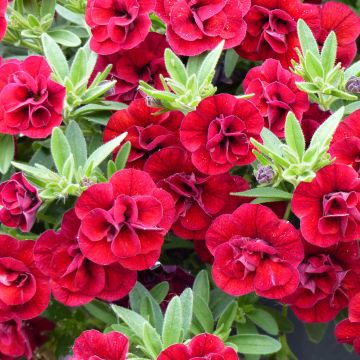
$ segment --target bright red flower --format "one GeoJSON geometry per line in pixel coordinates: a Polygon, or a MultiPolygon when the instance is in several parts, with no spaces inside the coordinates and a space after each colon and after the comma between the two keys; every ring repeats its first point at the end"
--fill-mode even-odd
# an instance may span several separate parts
{"type": "Polygon", "coordinates": [[[51,281],[52,292],[56,300],[68,306],[79,306],[87,303],[91,301],[96,297],[104,300],[111,301],[117,300],[127,295],[135,285],[137,276],[135,271],[124,269],[119,263],[115,263],[105,266],[99,265],[86,258],[82,253],[77,239],[81,223],[73,209],[65,213],[62,223],[60,232],[57,233],[52,230],[48,230],[41,235],[35,245],[34,251],[34,255],[37,266],[45,275],[50,277],[51,281]]]}
{"type": "Polygon", "coordinates": [[[357,268],[359,267],[359,247],[357,242],[340,243],[327,249],[316,247],[305,243],[305,260],[299,265],[300,281],[299,286],[295,293],[282,300],[291,306],[291,308],[299,319],[305,322],[328,322],[334,319],[341,310],[348,306],[349,299],[360,290],[360,274],[357,268]]]}
{"type": "Polygon", "coordinates": [[[243,58],[255,61],[260,60],[265,60],[271,58],[280,60],[283,66],[287,68],[291,65],[291,59],[298,59],[295,49],[300,46],[296,29],[298,20],[303,18],[313,31],[317,32],[319,28],[319,10],[316,5],[308,4],[304,4],[299,0],[253,0],[251,8],[245,18],[247,25],[247,31],[245,39],[236,50],[239,54],[243,58]]]}
{"type": "Polygon", "coordinates": [[[172,225],[174,217],[174,203],[170,194],[157,187],[149,175],[141,170],[127,169],[118,172],[113,175],[108,183],[95,184],[82,193],[76,204],[75,211],[81,222],[79,237],[79,245],[84,256],[100,265],[108,265],[118,261],[124,267],[131,270],[142,270],[150,268],[159,258],[164,237],[172,225]]]}
{"type": "Polygon", "coordinates": [[[36,219],[36,212],[42,203],[38,195],[36,188],[31,185],[23,175],[21,172],[13,174],[10,179],[0,184],[0,203],[1,207],[0,212],[0,223],[2,223],[6,226],[14,228],[20,228],[23,232],[29,232],[36,219]]]}
{"type": "Polygon", "coordinates": [[[237,98],[228,94],[219,94],[202,100],[195,111],[189,113],[184,119],[181,125],[180,132],[180,139],[185,148],[192,153],[192,161],[198,170],[206,174],[214,175],[224,173],[231,169],[232,167],[249,164],[256,159],[252,152],[253,147],[250,141],[251,138],[261,141],[260,133],[263,127],[264,123],[263,119],[256,107],[249,101],[237,98]]]}
{"type": "Polygon", "coordinates": [[[156,12],[167,25],[167,37],[170,45],[176,54],[181,55],[193,56],[214,48],[223,40],[225,40],[225,49],[239,45],[245,37],[246,29],[246,25],[244,18],[250,7],[250,0],[162,0],[157,0],[156,12]]]}
{"type": "Polygon", "coordinates": [[[205,239],[205,234],[213,219],[217,216],[224,213],[230,213],[236,209],[238,205],[249,200],[243,198],[229,195],[230,193],[244,191],[249,189],[248,183],[242,178],[238,176],[232,176],[227,173],[220,175],[208,176],[200,173],[194,166],[191,161],[190,154],[183,149],[178,147],[168,147],[153,154],[147,161],[145,165],[144,170],[149,173],[158,186],[162,188],[172,195],[175,202],[176,214],[174,223],[171,229],[178,237],[191,240],[201,240],[205,239]]]}
{"type": "Polygon", "coordinates": [[[43,275],[35,265],[33,254],[34,241],[21,241],[6,235],[0,235],[0,320],[2,321],[14,318],[25,319],[30,319],[35,317],[42,313],[46,308],[50,299],[50,288],[48,278],[43,275]]]}
{"type": "Polygon", "coordinates": [[[353,297],[350,302],[349,307],[349,319],[344,320],[337,324],[335,332],[337,340],[340,343],[353,345],[356,352],[360,355],[360,293],[359,293],[353,297]]]}
{"type": "Polygon", "coordinates": [[[148,14],[155,9],[155,0],[88,0],[86,11],[86,23],[90,26],[92,34],[90,45],[92,50],[97,53],[103,55],[113,54],[121,50],[134,48],[145,39],[151,26],[151,21],[148,14]]]}
{"type": "Polygon", "coordinates": [[[206,245],[215,258],[212,269],[213,277],[216,285],[226,293],[236,296],[240,296],[254,291],[261,297],[279,299],[294,292],[299,284],[299,275],[297,267],[303,259],[304,253],[299,233],[291,223],[280,219],[268,208],[262,205],[244,204],[237,209],[233,214],[219,216],[210,227],[206,235],[206,245]]]}
{"type": "Polygon", "coordinates": [[[334,135],[333,140],[329,151],[332,157],[336,158],[336,162],[352,166],[360,174],[360,110],[354,112],[340,123],[334,135]]]}
{"type": "Polygon", "coordinates": [[[345,67],[349,66],[355,58],[357,51],[356,41],[360,33],[360,17],[348,6],[339,2],[330,1],[323,4],[320,8],[320,15],[321,21],[320,28],[321,30],[317,37],[318,42],[321,46],[331,31],[335,32],[337,39],[338,46],[337,59],[345,67]]]}
{"type": "Polygon", "coordinates": [[[50,135],[53,128],[60,125],[62,121],[62,113],[65,94],[65,88],[61,85],[51,80],[51,69],[44,57],[38,56],[30,56],[22,62],[15,60],[10,60],[5,62],[0,65],[0,133],[13,134],[13,135],[22,134],[32,138],[44,138],[50,135]]]}
{"type": "Polygon", "coordinates": [[[7,27],[7,23],[5,15],[7,9],[8,1],[9,0],[0,0],[0,40],[2,40],[6,32],[7,27]]]}
{"type": "Polygon", "coordinates": [[[226,346],[220,338],[214,335],[205,333],[195,336],[187,345],[183,344],[175,344],[162,351],[156,360],[196,360],[200,359],[223,360],[238,360],[238,355],[234,349],[226,346]]]}
{"type": "Polygon", "coordinates": [[[89,330],[82,333],[75,341],[73,348],[74,355],[70,360],[87,360],[92,359],[121,360],[126,360],[129,346],[128,340],[126,336],[118,332],[113,331],[107,334],[103,334],[96,330],[89,330]]]}
{"type": "MultiPolygon", "coordinates": [[[[131,151],[128,160],[128,167],[138,168],[142,169],[145,161],[151,154],[162,148],[175,145],[180,144],[178,131],[183,117],[182,113],[175,111],[170,112],[160,115],[151,115],[158,110],[148,107],[144,99],[139,99],[133,101],[127,109],[117,111],[111,117],[104,132],[104,142],[107,142],[125,132],[129,132],[124,141],[131,141],[131,151]]],[[[113,154],[117,154],[117,148],[113,154]]]]}
{"type": "Polygon", "coordinates": [[[117,81],[112,92],[107,98],[108,100],[117,101],[125,103],[129,103],[136,98],[141,96],[138,91],[139,81],[142,80],[158,89],[164,89],[160,80],[160,75],[168,76],[165,66],[164,59],[164,50],[168,45],[165,36],[157,33],[149,33],[145,40],[136,47],[129,50],[124,50],[111,55],[103,55],[99,56],[95,67],[93,75],[104,70],[111,63],[113,66],[108,78],[117,81]]]}
{"type": "Polygon", "coordinates": [[[32,352],[30,344],[21,321],[17,319],[12,319],[4,322],[0,322],[0,358],[3,360],[9,360],[19,358],[25,358],[28,360],[32,358],[32,352]]]}
{"type": "Polygon", "coordinates": [[[315,178],[309,183],[305,182],[299,184],[294,193],[292,204],[292,209],[294,213],[300,220],[300,225],[302,234],[307,241],[312,244],[321,247],[328,247],[338,243],[340,241],[352,241],[360,238],[360,180],[357,173],[351,167],[341,164],[333,164],[322,169],[317,173],[315,178]]]}
{"type": "Polygon", "coordinates": [[[256,94],[249,100],[256,105],[265,120],[266,127],[268,128],[279,137],[284,137],[284,129],[286,117],[289,111],[292,111],[299,120],[303,117],[303,113],[309,109],[309,103],[307,94],[299,90],[295,83],[302,80],[301,78],[282,67],[279,61],[272,59],[268,59],[260,66],[252,68],[247,74],[243,82],[244,92],[247,94],[256,94]]]}

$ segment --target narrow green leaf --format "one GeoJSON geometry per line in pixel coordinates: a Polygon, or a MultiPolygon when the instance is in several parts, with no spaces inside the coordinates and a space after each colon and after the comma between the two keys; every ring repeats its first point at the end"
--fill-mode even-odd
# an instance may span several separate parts
{"type": "Polygon", "coordinates": [[[223,331],[229,331],[231,328],[235,320],[237,314],[238,306],[236,301],[232,301],[225,309],[222,313],[218,321],[217,325],[217,329],[218,329],[222,326],[223,327],[223,331]]]}
{"type": "Polygon", "coordinates": [[[116,168],[117,170],[121,170],[125,168],[131,149],[131,142],[129,141],[127,141],[121,148],[118,153],[115,160],[116,168]]]}
{"type": "Polygon", "coordinates": [[[244,354],[267,355],[277,352],[282,348],[280,342],[270,337],[265,335],[249,334],[240,334],[242,335],[237,335],[229,337],[228,340],[229,342],[234,344],[238,347],[238,351],[244,354]]]}
{"type": "Polygon", "coordinates": [[[306,332],[308,336],[311,341],[317,344],[319,344],[325,335],[328,327],[328,323],[308,323],[304,324],[306,332]]]}
{"type": "Polygon", "coordinates": [[[188,76],[190,76],[198,73],[201,66],[206,56],[206,53],[204,53],[197,56],[193,56],[188,58],[186,68],[188,76]]]}
{"type": "Polygon", "coordinates": [[[259,327],[271,335],[278,335],[279,331],[279,329],[278,325],[276,321],[271,314],[264,310],[259,308],[255,308],[254,310],[246,314],[249,319],[253,322],[259,327]]]}
{"type": "Polygon", "coordinates": [[[71,151],[74,157],[75,164],[76,170],[80,166],[84,166],[87,159],[87,148],[86,141],[83,134],[82,130],[76,122],[72,120],[66,128],[65,133],[66,137],[71,149],[71,151]]]}
{"type": "Polygon", "coordinates": [[[166,281],[162,281],[164,282],[159,283],[153,287],[150,291],[150,292],[152,296],[158,304],[161,304],[164,300],[168,294],[169,290],[169,283],[166,281]]]}
{"type": "Polygon", "coordinates": [[[194,297],[200,297],[207,304],[209,303],[210,289],[209,278],[207,273],[206,270],[201,270],[198,274],[195,279],[193,287],[193,291],[194,297]]]}
{"type": "Polygon", "coordinates": [[[234,49],[230,49],[226,51],[224,64],[224,68],[225,76],[229,79],[232,75],[234,71],[239,60],[239,56],[235,51],[234,49]]]}
{"type": "Polygon", "coordinates": [[[180,300],[182,308],[183,321],[182,326],[184,333],[184,337],[187,338],[188,334],[189,333],[192,321],[193,309],[193,293],[191,289],[187,287],[180,296],[180,300]]]}
{"type": "Polygon", "coordinates": [[[116,171],[117,170],[114,161],[110,160],[109,160],[107,164],[107,177],[109,180],[116,171]]]}
{"type": "Polygon", "coordinates": [[[162,332],[162,336],[163,344],[165,348],[173,344],[177,343],[182,342],[181,335],[183,331],[181,325],[183,321],[181,302],[179,296],[174,296],[168,305],[164,318],[163,328],[162,332]]]}
{"type": "Polygon", "coordinates": [[[142,316],[135,312],[125,308],[115,305],[110,306],[115,313],[115,314],[119,316],[130,328],[136,335],[140,336],[140,334],[143,334],[143,330],[146,322],[147,322],[142,316]]]}
{"type": "Polygon", "coordinates": [[[0,172],[3,174],[7,173],[9,169],[15,153],[15,149],[14,140],[12,135],[0,134],[0,172]]]}
{"type": "Polygon", "coordinates": [[[308,51],[309,51],[315,56],[318,58],[320,57],[318,44],[311,30],[304,20],[300,18],[297,24],[297,31],[299,38],[301,46],[302,52],[304,55],[308,51]]]}
{"type": "Polygon", "coordinates": [[[84,18],[82,15],[75,13],[64,7],[58,4],[57,4],[55,8],[57,13],[62,17],[67,20],[75,24],[82,25],[84,24],[84,18]]]}
{"type": "Polygon", "coordinates": [[[264,127],[262,131],[261,132],[261,137],[263,140],[263,144],[273,152],[279,155],[280,156],[282,156],[282,153],[281,148],[283,144],[277,136],[272,132],[268,129],[264,127]]]}
{"type": "Polygon", "coordinates": [[[75,34],[70,31],[63,29],[54,29],[48,31],[48,35],[57,43],[64,46],[69,47],[78,47],[81,43],[81,41],[79,37],[75,34]]]}
{"type": "Polygon", "coordinates": [[[47,0],[41,2],[40,12],[40,16],[43,17],[47,15],[51,15],[51,17],[53,17],[55,10],[56,0],[47,0]]]}
{"type": "Polygon", "coordinates": [[[293,113],[289,112],[286,119],[285,128],[285,136],[286,142],[290,148],[294,150],[298,155],[299,159],[301,159],[304,153],[305,149],[305,138],[301,127],[299,122],[293,113]]]}
{"type": "Polygon", "coordinates": [[[232,194],[232,195],[249,197],[251,197],[274,198],[286,200],[291,200],[292,198],[292,194],[284,191],[277,188],[269,187],[258,187],[260,188],[256,188],[241,192],[233,193],[232,194]]]}
{"type": "Polygon", "coordinates": [[[326,40],[323,46],[321,54],[321,60],[322,64],[325,74],[326,74],[331,71],[335,64],[336,59],[337,47],[337,40],[336,35],[334,31],[331,31],[326,40]]]}
{"type": "Polygon", "coordinates": [[[72,82],[75,86],[83,79],[86,77],[87,73],[87,56],[85,50],[81,47],[77,52],[72,63],[70,70],[70,78],[72,82]]]}
{"type": "Polygon", "coordinates": [[[324,78],[324,70],[321,62],[318,57],[308,50],[305,55],[306,72],[310,75],[312,79],[316,79],[317,77],[322,78],[324,78]]]}
{"type": "Polygon", "coordinates": [[[75,167],[74,158],[73,154],[70,154],[69,158],[66,160],[63,166],[62,173],[63,176],[71,183],[73,179],[75,171],[75,167]]]}
{"type": "Polygon", "coordinates": [[[157,332],[152,326],[147,323],[145,323],[143,335],[144,344],[147,351],[149,351],[151,355],[154,359],[157,358],[157,357],[162,350],[163,346],[160,336],[157,332]]]}
{"type": "Polygon", "coordinates": [[[171,78],[183,85],[186,86],[187,81],[188,77],[185,66],[184,65],[180,59],[171,49],[167,48],[164,53],[164,57],[166,68],[171,78]]]}
{"type": "Polygon", "coordinates": [[[202,297],[196,296],[194,291],[193,307],[193,311],[195,318],[199,323],[201,325],[202,331],[203,332],[213,333],[214,324],[214,320],[213,315],[209,307],[208,303],[206,303],[202,297]]]}
{"type": "Polygon", "coordinates": [[[68,141],[66,137],[62,131],[59,127],[55,127],[52,132],[51,141],[51,152],[54,162],[59,174],[62,174],[63,168],[66,161],[71,155],[71,149],[68,141]]]}
{"type": "Polygon", "coordinates": [[[116,323],[117,321],[116,317],[111,310],[110,306],[107,304],[98,300],[93,300],[93,301],[85,305],[84,306],[87,311],[96,318],[109,325],[116,323]]]}

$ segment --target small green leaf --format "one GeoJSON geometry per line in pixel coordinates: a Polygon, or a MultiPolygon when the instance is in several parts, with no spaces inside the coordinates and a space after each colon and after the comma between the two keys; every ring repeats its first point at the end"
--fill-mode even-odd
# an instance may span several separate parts
{"type": "Polygon", "coordinates": [[[231,328],[235,320],[237,314],[238,306],[236,301],[232,301],[225,309],[222,313],[218,321],[217,325],[217,329],[218,329],[222,326],[223,327],[223,331],[230,331],[231,328]]]}
{"type": "Polygon", "coordinates": [[[308,336],[311,341],[317,344],[319,344],[325,335],[328,327],[328,323],[308,323],[304,324],[306,332],[308,336]]]}
{"type": "Polygon", "coordinates": [[[82,130],[76,122],[72,120],[66,128],[65,133],[67,139],[71,149],[71,151],[74,157],[76,169],[84,165],[87,159],[87,148],[86,141],[83,134],[82,130]]]}
{"type": "Polygon", "coordinates": [[[286,119],[285,128],[285,136],[286,142],[290,148],[294,150],[297,154],[300,160],[304,154],[305,148],[305,138],[301,127],[299,122],[293,113],[289,112],[286,119]]]}
{"type": "Polygon", "coordinates": [[[111,310],[110,306],[107,304],[101,301],[97,300],[93,300],[93,301],[85,305],[84,306],[87,311],[96,318],[109,325],[116,323],[117,321],[116,317],[111,310]]]}
{"type": "Polygon", "coordinates": [[[144,344],[147,351],[149,351],[151,356],[155,359],[159,354],[162,350],[163,346],[160,336],[157,332],[152,326],[147,323],[145,323],[143,335],[144,344]]]}
{"type": "Polygon", "coordinates": [[[189,333],[192,321],[193,309],[193,293],[191,289],[187,287],[180,296],[180,300],[182,308],[183,321],[182,326],[184,333],[184,337],[187,338],[188,334],[189,333]]]}
{"type": "Polygon", "coordinates": [[[336,59],[337,47],[337,40],[336,35],[334,31],[331,31],[326,40],[323,46],[321,54],[321,60],[322,64],[325,74],[326,74],[331,71],[335,64],[336,59]]]}
{"type": "Polygon", "coordinates": [[[302,52],[305,55],[307,51],[310,51],[314,56],[318,58],[320,57],[318,44],[310,28],[309,27],[303,19],[299,19],[298,23],[297,24],[297,31],[299,38],[301,46],[302,52]]]}
{"type": "Polygon", "coordinates": [[[84,22],[84,18],[82,15],[75,13],[64,7],[58,4],[57,4],[55,8],[57,13],[62,17],[67,20],[75,24],[81,25],[85,25],[84,22]]]}
{"type": "Polygon", "coordinates": [[[188,76],[195,75],[198,73],[201,66],[206,56],[206,53],[204,53],[197,56],[192,56],[188,58],[186,68],[188,76]]]}
{"type": "Polygon", "coordinates": [[[324,70],[321,62],[313,53],[308,50],[305,55],[306,72],[310,75],[312,79],[316,79],[317,77],[322,79],[324,76],[324,70]]]}
{"type": "Polygon", "coordinates": [[[261,132],[261,137],[263,140],[264,146],[265,146],[273,152],[279,155],[280,156],[282,156],[282,153],[281,148],[283,144],[277,136],[272,132],[268,129],[264,127],[262,131],[261,132]]]}
{"type": "Polygon", "coordinates": [[[87,56],[85,50],[81,47],[77,52],[72,63],[70,70],[70,78],[72,82],[75,86],[85,78],[87,74],[87,56]]]}
{"type": "Polygon", "coordinates": [[[158,304],[161,304],[164,300],[168,294],[169,290],[169,283],[166,281],[164,281],[154,286],[150,291],[150,292],[152,296],[158,304]]]}
{"type": "Polygon", "coordinates": [[[194,291],[193,307],[193,311],[195,319],[192,320],[196,319],[200,325],[202,329],[200,330],[203,332],[211,333],[213,332],[214,324],[214,320],[213,315],[209,307],[208,303],[206,303],[202,297],[196,296],[194,291]]]}
{"type": "Polygon", "coordinates": [[[40,12],[40,16],[43,17],[47,15],[51,15],[51,17],[53,17],[55,10],[56,0],[47,0],[41,2],[40,12]]]}
{"type": "Polygon", "coordinates": [[[115,305],[111,305],[112,310],[125,322],[136,335],[140,336],[140,334],[143,334],[143,330],[146,322],[147,322],[142,316],[135,312],[125,308],[115,305]]]}
{"type": "Polygon", "coordinates": [[[118,153],[115,160],[116,168],[117,170],[121,170],[125,168],[131,149],[131,142],[129,141],[127,141],[121,148],[118,153]]]}
{"type": "Polygon", "coordinates": [[[205,269],[199,272],[199,273],[196,277],[194,282],[193,289],[194,297],[198,297],[202,299],[207,305],[209,302],[210,290],[209,279],[208,275],[205,269]]]}
{"type": "Polygon", "coordinates": [[[54,162],[59,174],[62,174],[63,168],[66,161],[71,155],[71,149],[68,141],[66,137],[62,131],[59,127],[55,127],[52,132],[51,141],[51,152],[54,162]]]}
{"type": "Polygon", "coordinates": [[[70,154],[69,158],[65,161],[62,171],[62,175],[71,183],[73,179],[75,171],[75,166],[73,154],[70,154]]]}
{"type": "Polygon", "coordinates": [[[164,53],[164,57],[166,68],[171,78],[183,85],[186,86],[187,81],[188,77],[184,64],[182,62],[171,49],[167,48],[164,53]]]}
{"type": "Polygon", "coordinates": [[[163,344],[165,348],[173,344],[177,343],[182,342],[182,336],[183,330],[181,326],[183,322],[182,309],[181,302],[179,296],[174,296],[168,305],[164,318],[163,328],[162,332],[162,336],[163,344]]]}
{"type": "Polygon", "coordinates": [[[230,49],[226,51],[225,57],[224,68],[225,76],[229,79],[232,75],[234,71],[239,60],[239,56],[235,51],[234,49],[230,49]]]}
{"type": "Polygon", "coordinates": [[[64,46],[69,47],[78,47],[81,43],[81,41],[79,37],[70,31],[63,29],[54,29],[48,31],[48,35],[57,43],[64,46]]]}
{"type": "Polygon", "coordinates": [[[278,335],[279,331],[279,328],[276,321],[271,314],[264,310],[259,308],[255,308],[254,310],[246,314],[249,319],[257,325],[257,326],[265,331],[271,335],[278,335]]]}
{"type": "Polygon", "coordinates": [[[297,87],[301,90],[309,94],[315,94],[319,92],[320,92],[320,90],[315,84],[308,82],[304,82],[300,81],[302,82],[296,82],[297,87]]]}
{"type": "Polygon", "coordinates": [[[277,188],[269,187],[258,187],[260,188],[256,188],[241,192],[233,193],[232,194],[232,195],[249,197],[251,197],[274,198],[286,200],[291,200],[292,198],[292,194],[284,191],[277,188]]]}
{"type": "Polygon", "coordinates": [[[3,174],[7,173],[9,169],[15,153],[15,149],[14,140],[12,135],[0,134],[0,172],[3,174]]]}
{"type": "Polygon", "coordinates": [[[242,335],[237,335],[229,337],[228,340],[231,343],[235,344],[238,348],[239,353],[247,354],[262,355],[267,355],[272,354],[278,352],[281,348],[280,342],[270,337],[265,335],[251,334],[240,334],[242,335]]]}

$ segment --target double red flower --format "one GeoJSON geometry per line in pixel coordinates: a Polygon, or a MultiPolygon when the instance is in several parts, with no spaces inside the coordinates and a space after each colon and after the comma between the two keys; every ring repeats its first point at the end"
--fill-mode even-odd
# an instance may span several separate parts
{"type": "Polygon", "coordinates": [[[5,15],[7,9],[8,1],[9,0],[0,0],[0,42],[4,36],[6,32],[7,27],[7,23],[5,15]]]}

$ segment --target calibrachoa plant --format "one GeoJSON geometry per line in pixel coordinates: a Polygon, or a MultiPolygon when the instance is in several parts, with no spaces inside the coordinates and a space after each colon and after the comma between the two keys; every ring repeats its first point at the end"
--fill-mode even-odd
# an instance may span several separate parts
{"type": "MultiPolygon", "coordinates": [[[[360,31],[360,3],[356,0],[331,1],[307,0],[0,0],[0,359],[145,360],[296,360],[298,349],[288,335],[304,327],[311,342],[319,343],[326,332],[344,359],[360,356],[360,69],[357,46],[360,31]]],[[[328,349],[324,349],[326,359],[336,359],[328,349]]]]}

